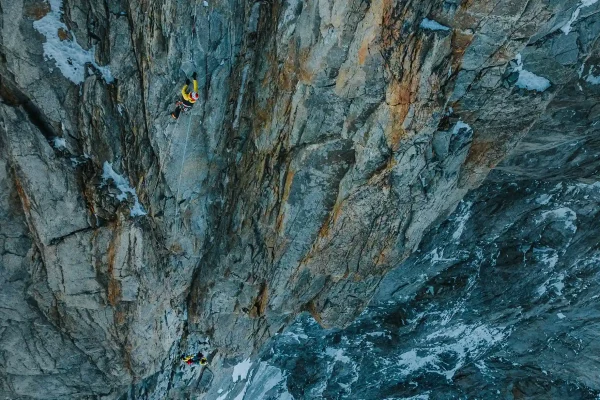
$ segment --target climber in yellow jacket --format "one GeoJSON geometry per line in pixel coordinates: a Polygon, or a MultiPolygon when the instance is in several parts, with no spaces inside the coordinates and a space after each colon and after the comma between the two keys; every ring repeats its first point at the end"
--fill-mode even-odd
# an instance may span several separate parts
{"type": "Polygon", "coordinates": [[[190,84],[190,80],[186,78],[186,82],[181,91],[182,99],[176,103],[176,107],[175,111],[170,114],[174,119],[178,119],[181,111],[188,111],[192,107],[199,97],[198,90],[197,73],[195,71],[192,75],[193,81],[193,91],[188,93],[188,88],[190,84]]]}

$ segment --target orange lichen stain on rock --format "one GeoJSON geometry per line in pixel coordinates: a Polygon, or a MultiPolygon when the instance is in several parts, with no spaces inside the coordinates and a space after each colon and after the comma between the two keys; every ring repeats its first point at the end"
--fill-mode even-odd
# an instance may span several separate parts
{"type": "Polygon", "coordinates": [[[336,201],[335,205],[331,211],[329,217],[325,221],[319,231],[319,237],[322,238],[329,236],[330,228],[335,225],[340,215],[342,208],[342,202],[336,201]]]}
{"type": "Polygon", "coordinates": [[[281,232],[283,225],[283,220],[284,216],[282,212],[283,206],[287,201],[289,197],[293,180],[295,172],[290,166],[288,169],[284,185],[283,192],[281,200],[281,204],[280,213],[277,219],[277,232],[281,232]]]}
{"type": "Polygon", "coordinates": [[[21,200],[24,209],[27,213],[31,210],[31,205],[29,199],[26,194],[19,180],[15,176],[15,179],[14,179],[17,192],[21,200]]]}
{"type": "Polygon", "coordinates": [[[410,85],[406,82],[400,82],[394,81],[388,88],[388,101],[391,118],[391,123],[384,132],[389,146],[392,150],[396,151],[399,147],[401,140],[407,136],[406,130],[402,126],[408,114],[411,103],[413,98],[410,85]]]}
{"type": "Polygon", "coordinates": [[[384,12],[388,10],[391,5],[389,0],[374,0],[371,5],[363,21],[371,22],[371,24],[364,36],[364,38],[357,53],[357,57],[359,65],[363,65],[366,60],[373,50],[373,54],[377,53],[379,50],[375,48],[378,44],[377,38],[382,35],[381,28],[384,18],[384,12]],[[378,24],[373,22],[381,22],[378,24]]]}
{"type": "Polygon", "coordinates": [[[277,100],[277,96],[270,96],[262,106],[256,108],[254,114],[255,116],[254,121],[254,125],[255,135],[258,137],[263,132],[269,131],[271,127],[272,117],[272,112],[275,106],[277,100]]]}
{"type": "Polygon", "coordinates": [[[299,45],[296,41],[292,41],[289,45],[288,54],[279,70],[277,81],[278,90],[290,92],[294,91],[297,84],[300,81],[307,83],[313,82],[314,74],[308,64],[310,56],[310,48],[299,49],[299,45]]]}
{"type": "Polygon", "coordinates": [[[57,34],[60,40],[63,41],[70,39],[71,37],[70,33],[63,28],[59,28],[57,32],[57,34]]]}
{"type": "Polygon", "coordinates": [[[473,34],[463,32],[456,30],[453,33],[451,44],[453,59],[461,59],[465,52],[472,42],[474,38],[473,34]]]}
{"type": "Polygon", "coordinates": [[[314,73],[313,68],[309,66],[311,51],[310,53],[310,48],[306,48],[298,50],[298,59],[296,67],[296,75],[298,80],[307,83],[311,83],[314,79],[314,73]]]}
{"type": "Polygon", "coordinates": [[[26,5],[24,8],[24,15],[25,15],[33,19],[38,20],[42,18],[47,15],[50,11],[50,7],[49,3],[45,2],[37,2],[35,3],[26,5]]]}
{"type": "Polygon", "coordinates": [[[493,142],[487,141],[480,141],[474,140],[470,147],[469,152],[465,161],[465,165],[478,166],[489,166],[489,163],[494,161],[490,160],[491,156],[490,151],[493,146],[493,142]]]}
{"type": "Polygon", "coordinates": [[[122,325],[126,323],[127,317],[126,319],[127,315],[123,310],[116,310],[114,315],[114,319],[117,325],[122,325]]]}
{"type": "Polygon", "coordinates": [[[391,250],[390,246],[392,244],[391,243],[386,243],[384,248],[382,249],[378,255],[374,257],[373,262],[373,266],[375,267],[379,267],[387,265],[386,261],[387,262],[389,254],[391,250]]]}
{"type": "Polygon", "coordinates": [[[263,316],[266,309],[268,302],[268,293],[266,284],[262,284],[261,291],[248,311],[248,315],[252,318],[257,318],[263,316]]]}
{"type": "Polygon", "coordinates": [[[112,277],[109,279],[108,286],[108,301],[111,306],[115,306],[119,303],[121,296],[121,287],[120,282],[112,277]]]}
{"type": "Polygon", "coordinates": [[[111,306],[115,306],[119,303],[121,294],[121,287],[120,282],[117,281],[114,276],[114,267],[116,255],[116,246],[118,242],[119,235],[118,228],[115,224],[114,231],[114,235],[110,242],[107,250],[108,268],[107,272],[109,279],[107,290],[107,295],[108,301],[111,306]]]}
{"type": "Polygon", "coordinates": [[[418,109],[420,106],[418,103],[419,83],[421,79],[421,74],[419,60],[422,60],[421,54],[423,50],[423,42],[410,37],[406,43],[399,43],[399,46],[392,56],[393,61],[389,67],[391,72],[395,69],[399,69],[401,73],[396,73],[391,76],[395,76],[388,87],[386,95],[386,103],[388,104],[391,119],[390,124],[386,130],[386,137],[389,147],[394,151],[398,150],[401,140],[407,136],[408,134],[405,124],[406,119],[411,107],[418,109]]]}
{"type": "MultiPolygon", "coordinates": [[[[279,70],[278,81],[278,89],[284,91],[291,92],[295,88],[299,78],[300,65],[301,57],[299,53],[298,45],[296,41],[292,41],[289,45],[288,54],[279,70]]],[[[305,61],[308,53],[305,50],[304,61],[305,61]]]]}
{"type": "Polygon", "coordinates": [[[363,65],[366,59],[366,58],[369,54],[370,45],[373,43],[373,36],[368,34],[362,42],[357,54],[358,58],[359,65],[363,65]]]}
{"type": "Polygon", "coordinates": [[[314,301],[310,301],[307,305],[307,309],[313,318],[322,326],[324,326],[323,323],[322,319],[317,309],[316,305],[314,301]]]}
{"type": "Polygon", "coordinates": [[[175,254],[179,255],[183,254],[183,249],[181,245],[179,243],[175,242],[169,248],[170,251],[175,254]]]}

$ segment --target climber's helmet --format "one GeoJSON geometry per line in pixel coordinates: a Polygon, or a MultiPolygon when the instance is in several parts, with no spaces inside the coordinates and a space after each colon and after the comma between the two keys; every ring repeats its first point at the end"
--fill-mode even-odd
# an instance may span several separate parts
{"type": "Polygon", "coordinates": [[[197,101],[199,97],[199,94],[196,92],[191,92],[190,97],[195,101],[197,101]]]}

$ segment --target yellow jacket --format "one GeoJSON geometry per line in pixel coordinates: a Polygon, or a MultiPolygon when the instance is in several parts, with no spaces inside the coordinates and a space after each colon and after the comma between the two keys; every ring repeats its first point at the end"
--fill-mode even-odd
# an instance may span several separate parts
{"type": "MultiPolygon", "coordinates": [[[[186,85],[188,84],[184,85],[181,92],[183,99],[191,103],[195,103],[196,100],[192,99],[190,95],[187,93],[188,85],[186,85]]],[[[193,90],[194,92],[198,92],[198,84],[197,80],[193,80],[193,90]]]]}

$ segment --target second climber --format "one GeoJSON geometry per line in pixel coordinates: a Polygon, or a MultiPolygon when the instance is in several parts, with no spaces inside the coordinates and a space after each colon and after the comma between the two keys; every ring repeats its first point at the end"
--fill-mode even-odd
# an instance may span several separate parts
{"type": "Polygon", "coordinates": [[[190,92],[188,92],[188,88],[191,82],[187,79],[181,91],[182,100],[176,102],[176,107],[175,111],[170,114],[174,119],[178,119],[181,111],[188,111],[192,107],[199,97],[198,90],[197,73],[195,71],[192,75],[193,83],[193,90],[190,92]]]}

